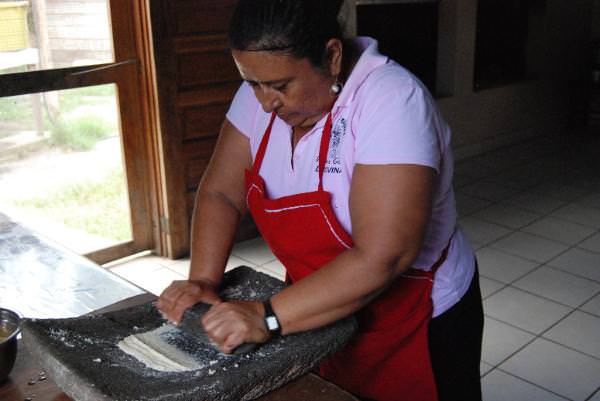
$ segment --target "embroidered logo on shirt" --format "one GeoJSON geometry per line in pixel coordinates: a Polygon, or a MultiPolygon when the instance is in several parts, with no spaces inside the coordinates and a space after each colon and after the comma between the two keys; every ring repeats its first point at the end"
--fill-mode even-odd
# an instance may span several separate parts
{"type": "MultiPolygon", "coordinates": [[[[340,152],[341,144],[346,133],[347,126],[347,122],[345,118],[341,118],[333,127],[332,129],[328,153],[328,158],[324,169],[324,173],[331,173],[340,174],[342,171],[342,165],[340,157],[340,152]]],[[[318,164],[319,158],[317,155],[315,171],[318,172],[318,164]]]]}

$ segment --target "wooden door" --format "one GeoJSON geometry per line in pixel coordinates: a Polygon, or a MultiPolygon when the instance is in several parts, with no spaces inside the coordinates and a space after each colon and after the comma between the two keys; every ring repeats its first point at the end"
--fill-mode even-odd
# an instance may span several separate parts
{"type": "MultiPolygon", "coordinates": [[[[163,222],[163,238],[167,246],[167,255],[174,258],[186,255],[189,250],[189,239],[190,221],[197,186],[213,151],[218,133],[229,104],[241,82],[228,48],[227,35],[228,22],[235,4],[236,0],[150,0],[160,113],[167,215],[163,222]]],[[[251,236],[254,232],[251,222],[243,223],[240,237],[251,236]]]]}

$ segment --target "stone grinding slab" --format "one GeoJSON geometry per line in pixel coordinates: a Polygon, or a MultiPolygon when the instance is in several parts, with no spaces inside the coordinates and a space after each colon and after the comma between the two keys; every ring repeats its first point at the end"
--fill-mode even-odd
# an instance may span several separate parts
{"type": "MultiPolygon", "coordinates": [[[[177,338],[177,347],[191,355],[200,365],[200,369],[184,372],[162,372],[151,369],[119,349],[116,344],[128,335],[150,331],[165,324],[152,302],[120,311],[68,319],[38,319],[26,320],[23,325],[23,339],[28,349],[38,360],[48,374],[64,392],[79,401],[173,400],[216,401],[253,400],[308,372],[327,356],[343,347],[356,331],[356,321],[350,317],[320,329],[284,336],[276,336],[250,353],[242,355],[224,355],[211,346],[193,341],[192,337],[177,338]]],[[[283,282],[245,266],[241,266],[225,274],[221,297],[226,300],[265,300],[285,287],[283,282]]]]}

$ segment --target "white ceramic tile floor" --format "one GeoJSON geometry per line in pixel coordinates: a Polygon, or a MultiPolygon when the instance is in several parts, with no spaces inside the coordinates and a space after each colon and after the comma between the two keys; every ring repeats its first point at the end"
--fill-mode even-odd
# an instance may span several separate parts
{"type": "Polygon", "coordinates": [[[227,262],[226,267],[226,271],[230,270],[238,266],[244,265],[250,267],[257,267],[257,265],[246,260],[244,260],[236,256],[232,255],[231,255],[227,262]]]}
{"type": "Polygon", "coordinates": [[[550,214],[552,215],[566,220],[596,228],[600,226],[600,209],[593,208],[584,206],[578,203],[572,203],[568,205],[558,209],[550,214]]]}
{"type": "Polygon", "coordinates": [[[538,213],[549,213],[565,205],[565,202],[557,199],[535,195],[527,192],[528,193],[520,194],[508,200],[504,203],[518,206],[518,207],[538,213]]]}
{"type": "Polygon", "coordinates": [[[546,332],[543,337],[554,341],[592,356],[600,359],[600,319],[593,315],[583,312],[575,311],[551,329],[546,332]]]}
{"type": "Polygon", "coordinates": [[[575,248],[573,248],[547,263],[550,265],[559,268],[571,273],[593,280],[600,282],[600,253],[592,252],[575,248]]]}
{"type": "Polygon", "coordinates": [[[477,218],[469,216],[464,218],[459,219],[459,224],[468,236],[470,240],[483,244],[487,244],[505,236],[511,233],[511,230],[493,223],[487,222],[477,218]]]}
{"type": "Polygon", "coordinates": [[[262,271],[275,277],[281,280],[285,280],[285,268],[281,262],[276,259],[272,261],[267,263],[262,266],[261,267],[262,271]]]}
{"type": "Polygon", "coordinates": [[[549,216],[532,223],[521,230],[523,231],[532,234],[538,235],[542,237],[559,241],[571,245],[573,245],[581,242],[595,233],[597,230],[592,227],[570,222],[559,218],[549,216]]]}
{"type": "Polygon", "coordinates": [[[582,401],[590,397],[598,388],[600,377],[600,360],[594,358],[546,340],[537,338],[534,342],[499,366],[500,369],[538,385],[571,400],[582,401]]]}
{"type": "Polygon", "coordinates": [[[551,327],[568,314],[572,309],[564,305],[558,303],[512,287],[507,287],[487,298],[484,302],[484,308],[487,315],[501,321],[532,333],[539,334],[551,327]]]}
{"type": "Polygon", "coordinates": [[[519,231],[518,231],[493,243],[492,247],[523,258],[538,262],[546,262],[552,259],[567,250],[569,246],[559,242],[519,231]]]}
{"type": "Polygon", "coordinates": [[[564,401],[567,399],[561,397],[535,385],[496,369],[482,378],[482,386],[483,400],[488,401],[564,401]]]}
{"type": "Polygon", "coordinates": [[[555,301],[571,307],[578,307],[584,303],[600,291],[600,284],[547,266],[542,266],[519,280],[512,284],[515,287],[555,301]]]}
{"type": "MultiPolygon", "coordinates": [[[[481,365],[483,401],[600,401],[600,139],[591,139],[593,145],[586,144],[569,149],[571,157],[565,158],[552,147],[552,141],[543,139],[492,152],[457,164],[458,177],[455,181],[457,206],[461,217],[459,222],[477,250],[486,318],[481,365]]],[[[189,268],[189,260],[175,261],[149,256],[109,267],[112,271],[157,294],[174,279],[185,279],[189,268]]],[[[227,269],[244,264],[277,277],[283,277],[284,269],[260,238],[236,244],[227,265],[227,269]]]]}
{"type": "Polygon", "coordinates": [[[187,259],[180,260],[173,264],[168,266],[169,269],[174,271],[180,275],[187,278],[189,273],[190,267],[190,263],[189,258],[185,258],[187,259]]]}
{"type": "Polygon", "coordinates": [[[472,196],[463,193],[458,190],[456,193],[456,200],[457,208],[459,216],[463,217],[469,215],[473,213],[481,210],[492,204],[492,202],[485,200],[472,196]]]}
{"type": "Polygon", "coordinates": [[[486,277],[480,276],[480,287],[483,299],[485,299],[498,291],[506,285],[503,283],[486,277]]]}
{"type": "Polygon", "coordinates": [[[593,252],[600,253],[600,234],[597,233],[578,244],[578,248],[582,248],[593,252]]]}
{"type": "Polygon", "coordinates": [[[493,369],[495,368],[493,366],[482,361],[480,364],[480,373],[482,377],[493,369]]]}
{"type": "Polygon", "coordinates": [[[589,207],[592,207],[600,209],[600,192],[596,192],[589,195],[585,196],[577,201],[577,202],[589,207]]]}
{"type": "Polygon", "coordinates": [[[599,317],[600,317],[600,295],[597,295],[581,307],[580,308],[581,310],[595,315],[599,317]]]}
{"type": "Polygon", "coordinates": [[[234,256],[259,266],[272,261],[276,259],[266,244],[262,239],[258,238],[236,244],[233,248],[232,253],[234,256]]]}
{"type": "Polygon", "coordinates": [[[477,258],[481,275],[504,283],[510,283],[516,280],[530,272],[539,265],[539,263],[524,259],[490,247],[485,247],[476,251],[477,258]]]}
{"type": "Polygon", "coordinates": [[[584,188],[572,186],[559,181],[554,181],[552,182],[546,182],[532,188],[531,192],[539,196],[553,198],[565,201],[572,201],[589,193],[589,190],[584,188]]]}
{"type": "Polygon", "coordinates": [[[494,366],[496,366],[509,357],[535,338],[535,335],[529,333],[507,324],[488,317],[485,317],[482,357],[482,361],[494,366]]]}
{"type": "Polygon", "coordinates": [[[521,208],[503,204],[496,204],[474,214],[474,217],[512,229],[517,229],[527,225],[539,219],[541,215],[521,208]]]}
{"type": "Polygon", "coordinates": [[[495,202],[504,200],[518,193],[518,190],[490,182],[479,181],[478,182],[461,187],[460,192],[468,195],[495,202]]]}
{"type": "Polygon", "coordinates": [[[149,272],[131,281],[147,291],[154,294],[159,294],[172,282],[176,280],[182,280],[183,276],[163,266],[162,268],[149,272]]]}

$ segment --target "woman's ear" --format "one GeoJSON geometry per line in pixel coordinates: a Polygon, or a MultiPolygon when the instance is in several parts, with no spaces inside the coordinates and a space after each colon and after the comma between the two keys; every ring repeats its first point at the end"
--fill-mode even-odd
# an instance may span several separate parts
{"type": "Polygon", "coordinates": [[[329,71],[332,77],[337,77],[340,75],[342,67],[343,46],[342,41],[336,38],[332,38],[327,42],[326,46],[327,56],[328,54],[329,71]]]}

